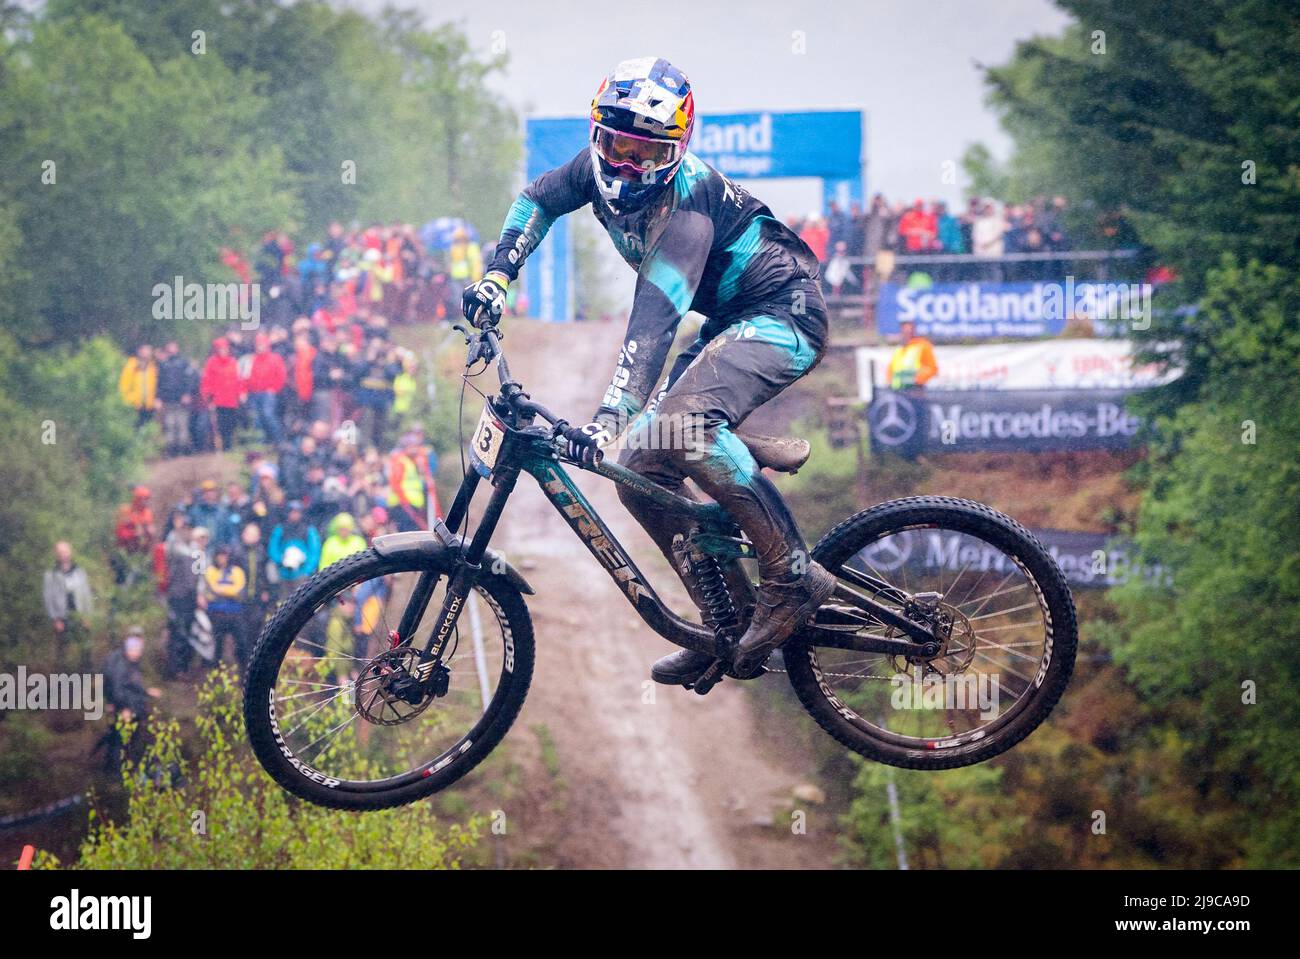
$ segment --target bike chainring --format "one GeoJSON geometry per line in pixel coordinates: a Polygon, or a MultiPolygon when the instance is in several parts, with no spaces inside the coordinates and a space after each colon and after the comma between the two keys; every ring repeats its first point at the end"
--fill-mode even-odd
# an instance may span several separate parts
{"type": "Polygon", "coordinates": [[[366,721],[376,725],[391,726],[407,722],[419,715],[437,698],[447,694],[451,673],[445,665],[432,659],[425,659],[419,651],[408,646],[402,646],[384,651],[373,659],[361,670],[353,690],[356,711],[366,721]]]}

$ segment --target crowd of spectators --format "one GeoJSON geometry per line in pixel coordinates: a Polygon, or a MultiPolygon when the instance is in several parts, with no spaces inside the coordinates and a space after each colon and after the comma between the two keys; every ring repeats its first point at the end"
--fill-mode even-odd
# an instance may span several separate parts
{"type": "MultiPolygon", "coordinates": [[[[443,244],[426,244],[406,225],[344,231],[335,224],[324,242],[310,244],[300,258],[285,233],[268,234],[251,265],[230,249],[222,257],[241,282],[257,282],[263,302],[256,330],[232,324],[211,341],[206,357],[188,356],[176,341],[140,345],[124,364],[118,382],[122,402],[135,412],[139,428],[157,420],[167,458],[211,451],[240,451],[240,480],[207,479],[156,515],[152,490],[137,486],[116,514],[113,564],[118,590],[150,577],[166,613],[165,666],[172,677],[228,659],[244,665],[265,620],[283,598],[310,575],[366,548],[376,535],[425,528],[439,509],[436,488],[437,457],[416,417],[418,357],[391,340],[390,324],[456,317],[462,288],[482,276],[482,250],[462,228],[450,229],[443,244]]],[[[42,586],[61,664],[69,652],[86,668],[89,653],[86,624],[93,601],[87,580],[68,543],[60,543],[42,586]]],[[[118,714],[143,714],[150,698],[138,679],[142,634],[135,626],[104,667],[114,675],[118,714]]]]}
{"type": "MultiPolygon", "coordinates": [[[[250,449],[243,459],[247,478],[222,484],[206,478],[169,510],[162,524],[154,518],[151,489],[139,485],[119,511],[116,524],[118,584],[130,583],[141,575],[151,575],[168,612],[169,636],[168,663],[175,674],[188,669],[194,647],[212,664],[225,654],[224,639],[231,638],[233,658],[242,663],[273,606],[309,575],[365,548],[373,538],[386,532],[427,528],[428,516],[438,510],[434,477],[437,460],[420,426],[408,428],[385,456],[372,446],[359,450],[347,429],[332,430],[326,421],[314,421],[303,433],[270,450],[250,449]]],[[[66,544],[60,544],[55,566],[46,574],[46,605],[57,635],[70,633],[68,605],[86,615],[90,601],[66,544]]]]}
{"type": "MultiPolygon", "coordinates": [[[[359,446],[348,423],[334,430],[326,420],[315,420],[277,446],[247,450],[243,458],[244,478],[224,483],[207,478],[169,509],[161,523],[155,517],[150,488],[137,486],[130,501],[120,507],[115,527],[118,585],[129,584],[144,575],[152,576],[160,601],[167,609],[167,666],[173,677],[190,670],[195,654],[209,666],[226,659],[244,665],[264,621],[278,603],[310,575],[366,548],[375,537],[388,532],[428,528],[429,515],[438,513],[435,479],[437,459],[420,426],[410,426],[386,454],[373,445],[359,446]]],[[[76,591],[59,587],[59,582],[77,582],[61,571],[62,554],[47,578],[47,609],[58,633],[67,633],[69,616],[58,597],[76,591]]]]}
{"type": "Polygon", "coordinates": [[[457,317],[462,288],[483,276],[482,248],[460,226],[450,230],[443,244],[426,246],[408,225],[347,230],[333,223],[325,241],[310,244],[300,258],[286,233],[268,233],[252,265],[227,248],[222,257],[241,283],[255,283],[259,301],[257,329],[234,325],[211,341],[206,357],[187,356],[176,341],[140,345],[123,366],[118,386],[123,403],[136,411],[138,424],[159,421],[167,455],[233,448],[242,426],[256,428],[266,442],[275,444],[306,422],[324,420],[336,429],[344,421],[356,422],[369,442],[382,447],[392,419],[409,410],[414,382],[415,355],[396,347],[389,338],[389,324],[457,317]]]}
{"type": "MultiPolygon", "coordinates": [[[[892,264],[893,257],[944,254],[974,254],[985,257],[1000,257],[1014,253],[1050,253],[1073,249],[1064,225],[1066,206],[1064,197],[1038,198],[1024,204],[1004,204],[973,196],[963,210],[951,210],[944,201],[916,199],[912,204],[889,203],[883,195],[876,193],[867,209],[855,202],[847,210],[834,201],[829,204],[827,215],[813,214],[805,218],[791,217],[786,222],[809,246],[823,264],[823,278],[830,294],[868,292],[874,275],[881,272],[882,259],[892,264]]],[[[981,264],[973,274],[965,264],[936,262],[924,267],[935,280],[977,277],[1013,280],[1038,274],[1042,268],[1031,264],[981,264]]]]}

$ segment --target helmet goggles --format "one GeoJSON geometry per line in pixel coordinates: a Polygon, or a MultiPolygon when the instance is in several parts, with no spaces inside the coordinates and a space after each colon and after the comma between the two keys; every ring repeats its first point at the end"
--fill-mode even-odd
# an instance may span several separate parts
{"type": "Polygon", "coordinates": [[[624,179],[638,179],[648,172],[660,171],[673,166],[681,156],[682,141],[659,139],[628,133],[592,122],[592,137],[593,145],[599,157],[608,167],[609,172],[624,179]]]}

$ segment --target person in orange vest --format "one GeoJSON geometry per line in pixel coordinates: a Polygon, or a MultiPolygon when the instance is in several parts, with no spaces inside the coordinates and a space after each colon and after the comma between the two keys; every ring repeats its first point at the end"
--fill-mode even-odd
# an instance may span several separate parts
{"type": "Polygon", "coordinates": [[[927,338],[917,335],[915,323],[905,320],[900,326],[902,343],[891,357],[887,371],[887,376],[891,390],[901,390],[922,387],[939,372],[932,344],[927,338]]]}
{"type": "Polygon", "coordinates": [[[399,531],[427,530],[427,505],[430,495],[434,497],[435,513],[438,513],[435,488],[428,453],[423,444],[423,436],[419,430],[410,430],[403,435],[400,445],[391,454],[388,466],[388,512],[399,531]]]}

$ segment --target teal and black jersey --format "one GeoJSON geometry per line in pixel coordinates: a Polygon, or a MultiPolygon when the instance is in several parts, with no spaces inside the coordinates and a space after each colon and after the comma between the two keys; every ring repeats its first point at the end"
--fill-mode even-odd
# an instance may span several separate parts
{"type": "Polygon", "coordinates": [[[638,274],[634,303],[618,367],[601,407],[627,418],[641,411],[656,383],[682,317],[691,309],[710,317],[703,335],[726,327],[730,320],[806,280],[819,278],[818,262],[811,250],[752,195],[688,151],[663,197],[641,209],[622,215],[614,214],[599,196],[588,151],[584,149],[567,163],[538,177],[517,197],[508,214],[489,268],[513,280],[556,218],[590,204],[621,255],[638,274]]]}

